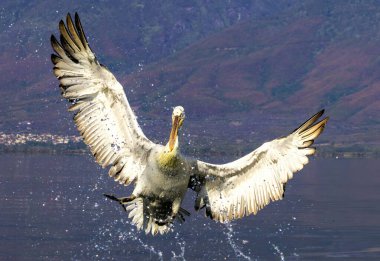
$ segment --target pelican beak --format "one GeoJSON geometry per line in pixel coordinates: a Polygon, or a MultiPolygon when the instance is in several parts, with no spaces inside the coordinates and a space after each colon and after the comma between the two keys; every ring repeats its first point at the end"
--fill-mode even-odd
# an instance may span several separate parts
{"type": "Polygon", "coordinates": [[[173,122],[171,131],[169,139],[169,147],[170,151],[174,151],[173,150],[177,139],[179,127],[182,125],[183,119],[179,116],[174,116],[173,118],[173,122]]]}

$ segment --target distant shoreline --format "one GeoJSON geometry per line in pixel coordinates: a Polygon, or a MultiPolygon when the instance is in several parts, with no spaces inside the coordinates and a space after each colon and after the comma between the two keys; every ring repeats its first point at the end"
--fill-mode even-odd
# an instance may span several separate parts
{"type": "MultiPolygon", "coordinates": [[[[84,143],[78,142],[79,143],[57,144],[56,145],[45,143],[41,143],[8,145],[0,144],[0,154],[12,153],[39,154],[66,154],[79,155],[90,154],[90,151],[84,143]]],[[[319,158],[380,158],[380,148],[378,147],[352,145],[350,146],[336,146],[323,144],[323,146],[316,144],[317,151],[315,156],[319,158]]],[[[186,155],[193,155],[213,157],[239,157],[251,152],[246,148],[235,144],[228,146],[221,144],[211,148],[207,146],[196,146],[182,149],[181,151],[186,155]]]]}

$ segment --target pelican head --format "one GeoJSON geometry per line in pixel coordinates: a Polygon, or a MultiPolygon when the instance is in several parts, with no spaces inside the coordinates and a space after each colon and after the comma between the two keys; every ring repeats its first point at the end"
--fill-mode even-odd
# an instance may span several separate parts
{"type": "Polygon", "coordinates": [[[178,131],[182,125],[185,118],[185,114],[184,109],[182,106],[177,106],[173,109],[172,118],[172,127],[170,135],[168,145],[170,153],[171,152],[178,146],[178,131]]]}

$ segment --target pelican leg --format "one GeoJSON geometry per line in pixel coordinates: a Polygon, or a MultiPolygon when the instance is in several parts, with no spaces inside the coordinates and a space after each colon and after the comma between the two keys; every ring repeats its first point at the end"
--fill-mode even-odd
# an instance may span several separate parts
{"type": "Polygon", "coordinates": [[[212,213],[211,208],[208,197],[205,197],[204,200],[204,206],[201,208],[205,207],[206,209],[206,216],[210,218],[211,219],[213,219],[213,217],[212,213]]]}
{"type": "Polygon", "coordinates": [[[119,202],[122,206],[125,211],[126,211],[126,207],[124,205],[134,200],[135,198],[136,200],[136,196],[132,194],[131,196],[127,197],[123,197],[119,198],[114,195],[104,194],[103,194],[106,198],[119,202]]]}
{"type": "Polygon", "coordinates": [[[185,221],[185,216],[190,216],[190,214],[187,210],[180,207],[179,211],[178,212],[176,217],[179,222],[182,223],[185,221]]]}
{"type": "Polygon", "coordinates": [[[190,212],[185,209],[181,207],[180,206],[179,213],[182,215],[190,216],[190,212]]]}

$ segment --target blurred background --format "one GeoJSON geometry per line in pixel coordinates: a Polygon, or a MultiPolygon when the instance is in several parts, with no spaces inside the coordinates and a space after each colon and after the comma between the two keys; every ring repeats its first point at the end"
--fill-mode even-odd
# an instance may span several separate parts
{"type": "Polygon", "coordinates": [[[377,0],[323,1],[299,1],[295,0],[273,1],[265,0],[241,1],[160,1],[160,4],[149,1],[3,1],[0,5],[0,94],[2,98],[0,105],[0,131],[6,134],[19,133],[77,135],[65,102],[61,100],[58,82],[52,74],[50,34],[58,34],[58,23],[68,12],[79,13],[90,44],[98,59],[111,70],[122,84],[147,136],[157,142],[164,142],[169,131],[172,106],[184,105],[187,117],[184,130],[185,139],[199,149],[206,140],[227,139],[226,144],[219,144],[221,148],[232,145],[231,150],[247,152],[264,141],[287,133],[323,107],[331,119],[325,134],[319,139],[323,152],[380,153],[380,120],[378,115],[380,104],[380,6],[377,0]]]}

